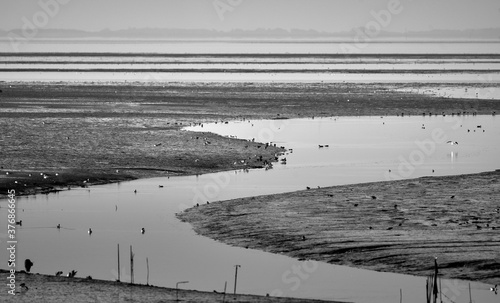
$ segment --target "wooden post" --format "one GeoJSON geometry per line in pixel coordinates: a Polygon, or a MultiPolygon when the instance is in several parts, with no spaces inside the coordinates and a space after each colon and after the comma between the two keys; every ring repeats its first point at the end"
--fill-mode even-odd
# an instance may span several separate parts
{"type": "Polygon", "coordinates": [[[238,268],[242,266],[240,265],[235,265],[235,275],[234,290],[234,295],[236,295],[237,278],[238,268]]]}
{"type": "Polygon", "coordinates": [[[133,268],[133,264],[134,260],[133,262],[134,255],[132,249],[132,245],[130,245],[130,260],[131,264],[130,262],[131,270],[131,284],[134,284],[134,277],[133,268]]]}
{"type": "Polygon", "coordinates": [[[226,280],[224,288],[223,301],[221,302],[225,303],[226,290],[227,286],[227,282],[226,280]]]}
{"type": "Polygon", "coordinates": [[[438,269],[437,258],[435,258],[435,269],[433,281],[433,303],[437,303],[438,288],[437,284],[438,274],[438,269]]]}
{"type": "Polygon", "coordinates": [[[119,244],[117,244],[117,248],[118,260],[118,282],[120,282],[121,281],[120,276],[120,253],[119,244]]]}
{"type": "Polygon", "coordinates": [[[469,289],[470,303],[472,303],[471,289],[470,282],[469,284],[469,289]]]}
{"type": "Polygon", "coordinates": [[[147,270],[147,285],[149,285],[149,265],[148,258],[146,258],[147,270]]]}
{"type": "Polygon", "coordinates": [[[400,289],[400,303],[402,303],[402,289],[400,289]]]}
{"type": "Polygon", "coordinates": [[[430,303],[429,288],[429,277],[427,277],[426,282],[426,303],[430,303]]]}
{"type": "Polygon", "coordinates": [[[441,278],[439,278],[439,290],[440,298],[440,302],[442,302],[442,291],[441,282],[441,278]]]}

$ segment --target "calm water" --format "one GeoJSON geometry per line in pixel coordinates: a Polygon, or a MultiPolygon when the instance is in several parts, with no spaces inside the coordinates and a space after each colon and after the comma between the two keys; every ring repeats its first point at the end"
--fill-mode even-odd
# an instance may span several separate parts
{"type": "MultiPolygon", "coordinates": [[[[322,186],[417,177],[427,175],[443,175],[478,172],[500,168],[500,120],[492,116],[440,117],[389,117],[335,118],[265,121],[238,121],[227,124],[209,124],[191,129],[215,132],[263,142],[274,142],[292,149],[286,165],[276,164],[272,170],[235,171],[199,176],[149,179],[68,191],[55,194],[18,198],[19,219],[23,219],[23,226],[18,229],[18,260],[29,258],[35,262],[33,271],[52,274],[59,270],[67,272],[73,269],[78,270],[78,275],[112,280],[117,278],[117,244],[120,244],[122,281],[128,281],[128,252],[131,244],[135,254],[135,282],[146,282],[146,259],[150,258],[150,284],[173,287],[177,281],[190,281],[184,288],[222,291],[226,280],[231,290],[234,277],[234,264],[242,265],[238,277],[238,292],[260,294],[282,294],[287,296],[345,300],[360,302],[386,302],[399,300],[399,289],[403,290],[404,302],[424,302],[425,279],[419,277],[373,272],[314,262],[300,262],[284,256],[228,246],[195,234],[189,225],[176,220],[175,213],[200,202],[222,200],[240,197],[300,190],[308,186],[322,186]],[[458,145],[448,145],[447,140],[458,141],[458,145]],[[94,232],[91,237],[86,233],[90,226],[94,232]],[[146,230],[145,235],[139,232],[143,226],[146,230]],[[441,130],[444,136],[435,137],[441,130]],[[55,228],[58,223],[63,227],[59,230],[55,228]]],[[[442,286],[455,296],[455,302],[469,302],[468,283],[444,281],[442,286]]],[[[498,298],[488,291],[488,285],[472,283],[473,298],[478,302],[498,302],[498,298]]],[[[1,201],[0,216],[6,218],[6,201],[1,201]]],[[[0,264],[8,264],[3,252],[0,256],[0,264]]],[[[0,227],[1,235],[5,236],[5,227],[3,223],[0,227]]]]}
{"type": "Polygon", "coordinates": [[[357,45],[349,41],[339,42],[309,40],[303,41],[196,41],[142,40],[138,41],[122,40],[109,41],[95,40],[65,40],[35,39],[19,45],[19,51],[15,51],[9,41],[0,39],[0,81],[75,81],[79,82],[172,81],[211,81],[320,82],[455,82],[500,83],[500,42],[480,43],[451,42],[443,43],[423,42],[367,43],[357,45]],[[410,57],[419,54],[423,57],[410,57]]]}

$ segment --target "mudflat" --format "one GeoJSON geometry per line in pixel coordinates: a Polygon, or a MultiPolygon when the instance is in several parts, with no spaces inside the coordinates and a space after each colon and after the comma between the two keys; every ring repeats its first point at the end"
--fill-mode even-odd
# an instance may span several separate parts
{"type": "MultiPolygon", "coordinates": [[[[489,114],[500,111],[500,103],[495,100],[445,98],[400,91],[401,89],[424,87],[417,84],[280,83],[139,83],[115,84],[29,83],[1,82],[0,87],[0,197],[5,197],[8,189],[15,189],[18,195],[54,191],[73,187],[150,177],[198,174],[227,170],[263,167],[276,160],[276,156],[285,150],[279,146],[183,130],[184,126],[213,122],[222,123],[229,120],[280,119],[320,116],[356,116],[471,114],[489,114]]],[[[499,270],[499,171],[475,175],[426,178],[307,190],[285,194],[214,203],[187,210],[180,218],[191,223],[198,233],[230,244],[286,254],[301,259],[311,259],[369,269],[427,276],[433,264],[433,258],[437,256],[443,276],[481,281],[496,284],[500,283],[499,270]]],[[[72,288],[67,288],[53,297],[63,301],[72,288]]],[[[82,295],[99,286],[86,283],[82,295]]],[[[451,84],[426,84],[438,87],[451,84]]]]}
{"type": "MultiPolygon", "coordinates": [[[[223,137],[209,133],[195,133],[182,130],[183,126],[211,122],[223,123],[228,120],[279,119],[319,116],[408,115],[466,113],[489,114],[500,111],[500,103],[493,100],[443,98],[398,91],[410,87],[419,88],[419,84],[285,83],[86,83],[0,82],[0,105],[0,197],[4,197],[7,189],[15,189],[18,195],[42,192],[46,193],[75,186],[85,186],[148,177],[198,174],[235,169],[263,167],[275,160],[275,156],[284,150],[278,146],[266,146],[262,143],[223,137]]],[[[432,84],[438,87],[445,84],[432,84]]]]}
{"type": "Polygon", "coordinates": [[[260,196],[213,203],[192,208],[178,214],[179,218],[193,225],[196,232],[230,245],[258,249],[274,253],[284,254],[299,259],[310,259],[340,265],[383,271],[425,276],[432,272],[435,256],[438,260],[440,273],[443,277],[472,280],[493,284],[500,284],[500,170],[477,174],[423,178],[320,188],[275,195],[260,196]]]}
{"type": "MultiPolygon", "coordinates": [[[[0,299],[3,302],[49,302],[53,303],[64,302],[72,302],[76,303],[91,302],[113,303],[120,302],[172,302],[178,299],[183,302],[222,302],[223,298],[227,302],[268,302],[272,303],[287,302],[292,303],[297,302],[334,302],[330,301],[258,296],[252,295],[228,294],[181,289],[159,287],[100,280],[95,280],[87,278],[72,278],[35,274],[28,274],[18,272],[15,277],[18,283],[15,295],[7,294],[7,290],[1,292],[0,299]]],[[[0,270],[1,276],[8,275],[6,271],[0,270]]]]}

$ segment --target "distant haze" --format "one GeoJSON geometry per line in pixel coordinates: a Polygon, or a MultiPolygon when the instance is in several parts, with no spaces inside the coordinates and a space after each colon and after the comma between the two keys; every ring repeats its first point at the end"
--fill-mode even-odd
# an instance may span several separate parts
{"type": "Polygon", "coordinates": [[[61,0],[3,0],[0,5],[0,29],[2,37],[7,32],[32,26],[42,29],[54,29],[88,31],[94,32],[136,29],[143,30],[165,29],[225,31],[268,29],[289,31],[294,30],[328,33],[350,32],[357,28],[367,28],[372,31],[400,33],[417,32],[430,32],[438,30],[444,35],[452,31],[491,29],[487,36],[500,38],[500,1],[495,0],[295,0],[61,0]]]}

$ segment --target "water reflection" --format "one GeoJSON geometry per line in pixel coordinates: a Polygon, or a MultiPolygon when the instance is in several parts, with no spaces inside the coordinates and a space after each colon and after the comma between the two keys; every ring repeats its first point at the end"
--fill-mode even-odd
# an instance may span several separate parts
{"type": "MultiPolygon", "coordinates": [[[[244,293],[264,294],[269,293],[298,297],[344,300],[359,302],[385,302],[399,300],[399,289],[403,290],[404,302],[424,302],[425,286],[424,278],[384,273],[379,273],[319,263],[298,261],[287,257],[253,250],[231,247],[195,234],[189,224],[178,221],[174,213],[202,202],[292,191],[311,187],[386,180],[436,174],[440,175],[476,172],[499,168],[500,125],[496,117],[476,116],[450,120],[445,117],[390,117],[336,118],[266,121],[239,121],[226,124],[205,124],[203,130],[283,145],[292,150],[286,153],[287,165],[278,163],[270,170],[242,170],[197,176],[170,178],[159,178],[72,190],[55,194],[18,198],[18,206],[23,225],[18,231],[19,243],[18,260],[28,259],[34,260],[33,272],[53,274],[60,270],[66,273],[74,269],[78,271],[78,275],[111,280],[117,279],[117,244],[120,244],[122,260],[121,281],[128,281],[131,275],[126,262],[129,246],[133,246],[136,263],[134,270],[136,283],[146,283],[146,257],[151,265],[150,284],[173,287],[177,281],[190,281],[188,288],[211,291],[222,291],[226,280],[230,286],[234,280],[234,265],[241,265],[238,275],[238,291],[244,293]],[[486,132],[466,132],[480,124],[486,132]],[[458,145],[445,144],[448,139],[459,141],[458,145]],[[87,235],[90,227],[93,231],[92,236],[87,235]],[[453,153],[454,163],[449,161],[453,153]]],[[[472,283],[474,299],[484,302],[497,302],[486,284],[472,283]]],[[[455,302],[468,302],[468,283],[448,282],[451,293],[455,294],[455,302]]],[[[6,215],[5,201],[1,201],[0,213],[3,219],[6,215]]],[[[0,264],[6,264],[5,254],[0,254],[0,264]]],[[[0,229],[5,235],[5,225],[0,229]]]]}

